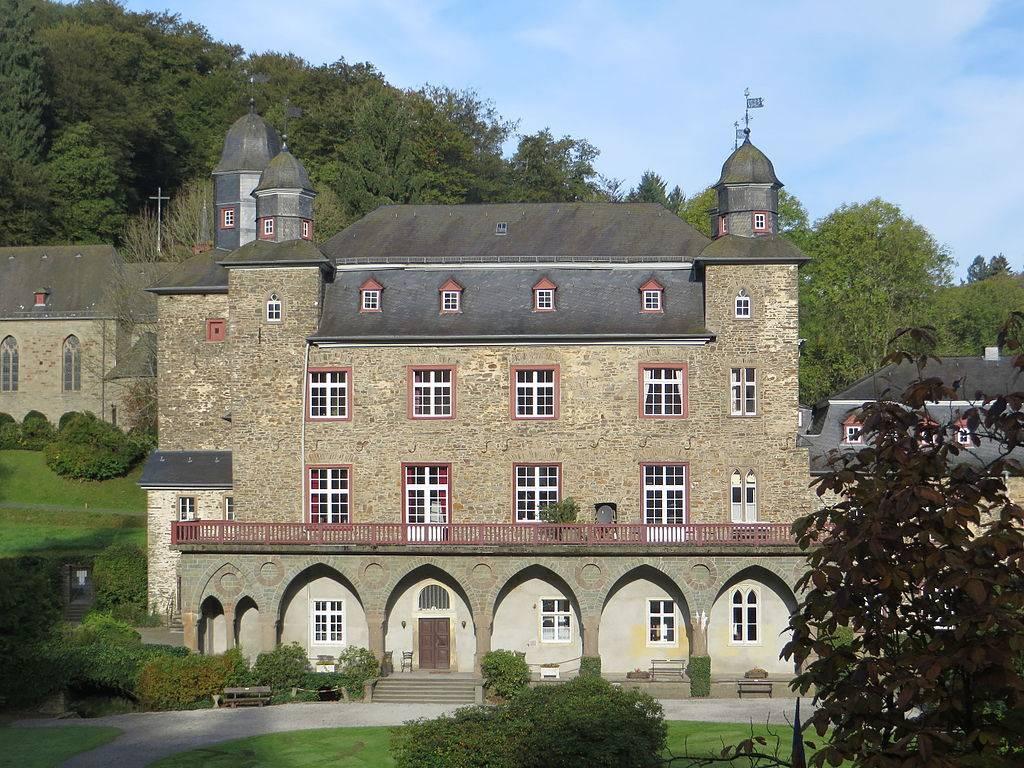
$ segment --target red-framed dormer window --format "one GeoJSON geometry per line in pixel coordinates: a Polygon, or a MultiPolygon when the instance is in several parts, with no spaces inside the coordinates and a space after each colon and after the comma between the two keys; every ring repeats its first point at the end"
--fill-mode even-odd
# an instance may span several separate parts
{"type": "Polygon", "coordinates": [[[221,218],[220,225],[222,229],[231,229],[235,228],[236,224],[235,210],[234,207],[225,207],[221,209],[221,218]]]}
{"type": "Polygon", "coordinates": [[[260,239],[271,239],[274,237],[275,227],[275,221],[273,217],[265,217],[258,220],[258,235],[260,239]]]}
{"type": "Polygon", "coordinates": [[[551,281],[545,277],[533,286],[533,311],[555,311],[556,306],[555,301],[555,293],[558,287],[551,281]]]}
{"type": "Polygon", "coordinates": [[[645,283],[640,288],[641,312],[646,313],[660,313],[664,311],[664,287],[656,280],[652,278],[645,283]]]}
{"type": "Polygon", "coordinates": [[[307,219],[303,219],[301,222],[301,239],[308,240],[312,240],[313,234],[313,224],[311,220],[307,219]]]}
{"type": "Polygon", "coordinates": [[[724,215],[720,215],[718,218],[718,230],[717,235],[722,236],[728,234],[727,221],[727,217],[724,215]]]}
{"type": "Polygon", "coordinates": [[[361,285],[359,290],[360,294],[360,312],[382,312],[382,296],[383,286],[371,277],[361,285]]]}
{"type": "Polygon", "coordinates": [[[853,413],[843,421],[842,425],[843,443],[850,445],[863,444],[863,424],[853,413]]]}
{"type": "Polygon", "coordinates": [[[765,233],[770,231],[770,216],[768,211],[755,211],[752,215],[752,228],[755,233],[765,233]]]}
{"type": "Polygon", "coordinates": [[[34,306],[38,307],[42,307],[46,305],[48,291],[36,291],[34,294],[34,306]]]}
{"type": "Polygon", "coordinates": [[[440,296],[440,310],[442,314],[460,313],[462,309],[461,299],[463,288],[458,282],[453,279],[449,279],[439,288],[440,296]]]}

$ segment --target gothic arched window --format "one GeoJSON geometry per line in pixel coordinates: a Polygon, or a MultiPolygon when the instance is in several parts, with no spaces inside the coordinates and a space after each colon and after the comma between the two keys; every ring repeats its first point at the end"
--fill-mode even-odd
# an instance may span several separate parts
{"type": "Polygon", "coordinates": [[[0,391],[7,392],[14,392],[18,390],[19,367],[19,357],[17,341],[11,336],[7,336],[0,344],[0,391]]]}
{"type": "Polygon", "coordinates": [[[81,354],[80,343],[76,336],[72,335],[65,340],[63,347],[63,391],[81,391],[81,354]]]}
{"type": "Polygon", "coordinates": [[[732,627],[731,644],[754,644],[759,642],[759,604],[758,593],[753,587],[742,586],[734,590],[731,597],[732,627]]]}
{"type": "Polygon", "coordinates": [[[749,523],[757,521],[757,494],[756,477],[753,470],[749,470],[744,477],[739,470],[734,470],[731,477],[731,520],[735,523],[749,523]]]}

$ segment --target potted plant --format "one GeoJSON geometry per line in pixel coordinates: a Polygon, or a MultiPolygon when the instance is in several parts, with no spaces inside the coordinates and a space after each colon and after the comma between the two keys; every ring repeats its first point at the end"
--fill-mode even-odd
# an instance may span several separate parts
{"type": "Polygon", "coordinates": [[[546,663],[541,665],[540,672],[540,676],[542,680],[549,679],[559,679],[560,675],[560,665],[557,663],[546,663]]]}
{"type": "Polygon", "coordinates": [[[633,671],[625,673],[628,680],[646,680],[650,679],[650,672],[639,668],[638,668],[633,671]]]}
{"type": "MultiPolygon", "coordinates": [[[[577,522],[580,509],[578,503],[570,496],[555,503],[542,506],[538,511],[539,518],[543,523],[554,526],[573,524],[577,522]]],[[[555,527],[553,539],[559,541],[564,541],[566,530],[555,527]]]]}
{"type": "Polygon", "coordinates": [[[755,667],[747,671],[744,675],[745,679],[763,680],[768,678],[768,672],[764,669],[755,667]]]}

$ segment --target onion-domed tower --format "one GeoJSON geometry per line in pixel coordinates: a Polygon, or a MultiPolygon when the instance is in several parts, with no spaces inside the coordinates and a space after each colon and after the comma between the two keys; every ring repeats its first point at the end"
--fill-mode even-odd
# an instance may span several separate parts
{"type": "Polygon", "coordinates": [[[723,165],[720,178],[715,187],[718,198],[718,208],[712,212],[712,233],[715,238],[728,234],[744,237],[770,236],[778,233],[778,206],[779,190],[783,185],[776,175],[773,164],[765,154],[750,142],[749,129],[746,129],[744,141],[727,159],[723,165]]]}
{"type": "Polygon", "coordinates": [[[227,132],[220,161],[213,172],[215,189],[216,223],[214,240],[216,248],[231,251],[256,238],[256,206],[252,193],[267,165],[281,150],[282,143],[280,135],[255,110],[251,101],[249,112],[237,120],[227,132]]]}

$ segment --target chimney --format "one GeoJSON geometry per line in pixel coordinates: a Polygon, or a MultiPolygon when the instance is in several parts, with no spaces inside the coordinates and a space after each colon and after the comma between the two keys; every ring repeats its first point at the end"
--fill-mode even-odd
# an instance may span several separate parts
{"type": "Polygon", "coordinates": [[[992,346],[990,347],[985,347],[984,356],[984,361],[999,361],[1000,357],[999,346],[992,346]]]}

